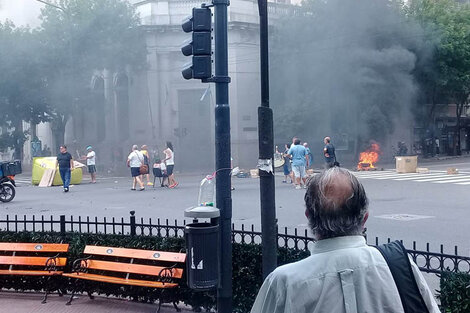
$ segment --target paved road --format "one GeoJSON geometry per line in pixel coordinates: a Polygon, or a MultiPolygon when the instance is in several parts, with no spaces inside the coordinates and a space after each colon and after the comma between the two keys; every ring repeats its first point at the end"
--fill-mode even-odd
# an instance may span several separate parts
{"type": "MultiPolygon", "coordinates": [[[[404,174],[398,175],[389,170],[371,173],[356,173],[360,180],[364,185],[370,199],[370,217],[367,224],[369,240],[377,236],[383,241],[387,238],[404,239],[406,246],[411,246],[412,240],[416,240],[420,249],[425,249],[426,242],[431,243],[431,250],[437,251],[440,244],[444,244],[445,251],[454,252],[454,245],[459,245],[459,254],[470,255],[470,230],[468,226],[470,194],[470,172],[470,158],[464,159],[424,163],[419,165],[432,169],[430,174],[404,174]],[[443,172],[448,167],[458,167],[461,174],[452,176],[443,172]]],[[[137,217],[183,220],[184,209],[197,203],[198,184],[203,175],[179,176],[180,186],[173,190],[165,188],[148,188],[143,192],[130,190],[130,177],[118,177],[98,178],[98,184],[89,184],[86,176],[83,184],[72,187],[70,193],[63,193],[60,187],[42,188],[31,186],[27,175],[20,175],[18,179],[20,186],[17,190],[17,196],[13,202],[6,204],[0,204],[0,218],[6,214],[49,215],[65,215],[100,217],[128,217],[131,210],[135,210],[137,217]]],[[[302,231],[307,228],[303,202],[304,190],[294,190],[291,184],[282,184],[282,176],[276,176],[276,204],[278,223],[282,230],[285,226],[290,230],[297,228],[302,231]]],[[[233,183],[236,189],[233,193],[233,222],[237,225],[243,224],[248,225],[254,224],[256,229],[260,230],[259,180],[234,178],[233,183]]]]}

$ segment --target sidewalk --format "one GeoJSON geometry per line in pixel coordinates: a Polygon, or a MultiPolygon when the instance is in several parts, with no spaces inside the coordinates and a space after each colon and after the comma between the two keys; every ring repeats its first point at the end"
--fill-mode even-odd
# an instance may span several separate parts
{"type": "MultiPolygon", "coordinates": [[[[72,305],[66,306],[65,304],[69,296],[60,297],[56,294],[49,295],[46,305],[41,303],[44,294],[24,292],[26,293],[5,291],[0,293],[0,312],[23,313],[47,313],[51,312],[58,313],[135,313],[155,313],[158,307],[158,303],[154,304],[150,304],[135,302],[123,299],[109,298],[99,296],[95,296],[94,300],[89,299],[87,295],[78,295],[78,298],[73,300],[72,305]]],[[[176,313],[176,311],[171,303],[164,303],[161,308],[160,313],[176,313]]],[[[190,307],[184,306],[183,303],[178,305],[182,313],[193,312],[190,307]]]]}

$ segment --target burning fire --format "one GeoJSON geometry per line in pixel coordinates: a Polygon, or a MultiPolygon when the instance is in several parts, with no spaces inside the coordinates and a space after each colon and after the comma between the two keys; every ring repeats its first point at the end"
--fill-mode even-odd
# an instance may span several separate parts
{"type": "Polygon", "coordinates": [[[378,143],[372,143],[370,147],[365,151],[360,153],[359,160],[357,167],[357,170],[370,170],[375,169],[374,163],[375,164],[379,159],[379,155],[381,154],[380,147],[378,143]]]}

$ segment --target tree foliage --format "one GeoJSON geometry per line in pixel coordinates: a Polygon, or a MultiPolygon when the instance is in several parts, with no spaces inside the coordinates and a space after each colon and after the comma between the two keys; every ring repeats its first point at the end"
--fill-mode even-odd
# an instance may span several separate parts
{"type": "Polygon", "coordinates": [[[65,128],[67,122],[75,110],[81,110],[89,103],[91,78],[95,70],[123,71],[127,65],[135,69],[144,66],[146,54],[145,45],[139,29],[139,18],[133,6],[126,1],[122,0],[57,0],[44,8],[40,17],[42,22],[40,32],[43,57],[49,68],[45,73],[49,89],[49,101],[53,104],[54,110],[51,124],[57,146],[63,143],[65,128]]]}
{"type": "MultiPolygon", "coordinates": [[[[470,89],[470,3],[461,3],[451,0],[411,0],[406,7],[406,13],[414,18],[426,29],[429,38],[435,41],[433,60],[432,64],[428,64],[428,71],[434,73],[434,75],[428,75],[424,81],[422,87],[432,95],[428,98],[434,99],[433,95],[439,94],[440,98],[456,104],[457,128],[457,142],[460,142],[460,124],[462,113],[469,103],[470,89]]],[[[459,146],[453,146],[457,153],[460,153],[459,146]]]]}
{"type": "Polygon", "coordinates": [[[27,28],[18,28],[12,23],[8,21],[0,25],[0,45],[1,49],[0,70],[0,111],[2,115],[2,119],[0,119],[0,126],[3,130],[0,136],[0,149],[15,148],[17,153],[16,157],[20,157],[19,152],[26,139],[26,134],[22,128],[22,121],[30,122],[36,124],[49,120],[51,109],[46,98],[46,83],[42,75],[43,71],[43,67],[41,61],[36,53],[39,44],[37,33],[27,28]]]}

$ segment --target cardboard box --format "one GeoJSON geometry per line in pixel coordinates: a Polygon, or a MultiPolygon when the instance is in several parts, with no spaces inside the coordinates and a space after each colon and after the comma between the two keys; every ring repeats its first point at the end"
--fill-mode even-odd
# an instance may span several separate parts
{"type": "Polygon", "coordinates": [[[459,172],[457,168],[447,168],[447,174],[452,175],[458,174],[459,172]]]}
{"type": "Polygon", "coordinates": [[[417,156],[397,156],[396,158],[395,156],[396,162],[396,172],[399,173],[416,173],[417,167],[417,156]]]}
{"type": "Polygon", "coordinates": [[[418,167],[416,170],[416,173],[421,173],[426,174],[430,172],[428,168],[422,168],[418,167]]]}

